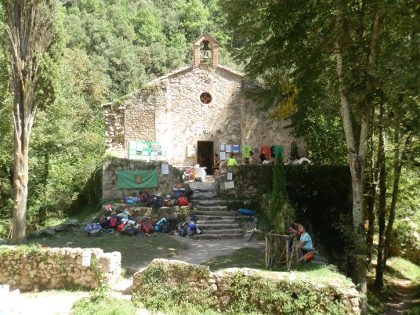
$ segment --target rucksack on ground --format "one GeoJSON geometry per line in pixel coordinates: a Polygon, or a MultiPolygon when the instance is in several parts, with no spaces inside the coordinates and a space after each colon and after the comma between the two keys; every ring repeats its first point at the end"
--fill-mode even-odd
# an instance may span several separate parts
{"type": "Polygon", "coordinates": [[[183,223],[179,223],[176,228],[179,235],[184,237],[188,235],[188,222],[181,222],[183,223]]]}
{"type": "Polygon", "coordinates": [[[101,226],[96,223],[90,223],[86,225],[85,229],[84,229],[87,236],[96,235],[98,235],[101,229],[101,226]]]}
{"type": "Polygon", "coordinates": [[[110,227],[110,217],[105,217],[101,219],[99,223],[100,226],[104,229],[106,229],[110,227]]]}
{"type": "Polygon", "coordinates": [[[184,197],[179,197],[178,200],[178,206],[187,206],[189,202],[188,203],[188,198],[184,197]]]}
{"type": "Polygon", "coordinates": [[[142,218],[141,224],[142,230],[147,234],[149,234],[153,232],[154,230],[153,224],[152,223],[150,219],[151,218],[144,218],[143,220],[142,218]]]}
{"type": "Polygon", "coordinates": [[[166,218],[164,217],[157,222],[156,221],[155,227],[155,231],[157,231],[163,233],[168,233],[170,229],[170,224],[166,218]]]}
{"type": "Polygon", "coordinates": [[[109,223],[110,228],[117,228],[118,224],[119,226],[120,218],[118,216],[114,215],[115,216],[111,216],[109,223]]]}
{"type": "Polygon", "coordinates": [[[127,223],[123,224],[119,224],[117,227],[117,231],[121,232],[127,225],[127,223]]]}

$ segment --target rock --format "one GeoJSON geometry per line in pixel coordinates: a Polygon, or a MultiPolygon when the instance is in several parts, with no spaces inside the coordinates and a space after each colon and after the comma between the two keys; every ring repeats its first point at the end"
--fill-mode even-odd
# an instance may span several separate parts
{"type": "Polygon", "coordinates": [[[70,226],[79,226],[80,224],[79,220],[77,219],[70,219],[66,221],[63,224],[70,226]]]}
{"type": "Polygon", "coordinates": [[[29,234],[30,237],[37,237],[41,236],[41,235],[43,231],[41,230],[34,230],[36,231],[31,231],[29,234]]]}
{"type": "Polygon", "coordinates": [[[58,225],[53,228],[55,232],[60,232],[65,231],[69,229],[69,226],[64,224],[59,224],[61,225],[58,225]]]}
{"type": "Polygon", "coordinates": [[[42,235],[53,236],[55,235],[55,233],[54,229],[50,228],[47,228],[42,231],[42,235]]]}

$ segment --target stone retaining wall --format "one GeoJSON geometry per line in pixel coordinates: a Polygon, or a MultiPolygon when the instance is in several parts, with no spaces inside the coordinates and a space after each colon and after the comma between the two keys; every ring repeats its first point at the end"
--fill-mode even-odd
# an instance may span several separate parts
{"type": "Polygon", "coordinates": [[[147,188],[148,191],[153,194],[159,194],[161,193],[168,194],[177,183],[180,183],[181,177],[181,172],[177,169],[169,166],[169,174],[165,175],[161,174],[161,166],[163,162],[156,161],[147,163],[148,162],[116,158],[112,158],[103,162],[103,190],[102,194],[103,199],[119,199],[125,196],[137,196],[141,189],[118,189],[117,184],[117,171],[140,170],[148,170],[157,169],[159,174],[158,176],[159,184],[159,188],[147,188]]]}
{"type": "Polygon", "coordinates": [[[22,291],[27,291],[47,289],[56,289],[65,288],[69,286],[78,286],[88,288],[96,288],[101,286],[101,282],[108,284],[114,283],[121,274],[121,256],[120,252],[105,253],[100,249],[62,248],[55,248],[0,246],[0,284],[9,284],[12,290],[18,288],[22,291]],[[91,260],[89,268],[82,266],[82,258],[84,252],[91,252],[91,260]]]}
{"type": "Polygon", "coordinates": [[[209,268],[205,266],[189,264],[184,262],[162,259],[155,259],[148,267],[136,273],[133,279],[133,295],[147,306],[149,299],[158,299],[161,294],[168,299],[165,303],[191,304],[198,307],[235,311],[238,307],[253,313],[270,314],[286,314],[292,311],[297,314],[305,312],[309,309],[315,314],[360,314],[358,293],[351,281],[336,275],[334,281],[330,279],[322,281],[308,279],[302,275],[298,275],[285,272],[262,272],[257,270],[245,268],[231,268],[216,272],[210,272],[209,268]]]}
{"type": "MultiPolygon", "coordinates": [[[[223,198],[240,199],[248,199],[259,200],[262,196],[262,195],[272,191],[273,175],[274,164],[268,164],[266,165],[239,165],[235,167],[228,167],[227,172],[232,174],[232,179],[234,183],[234,189],[218,189],[218,195],[223,198]]],[[[226,179],[226,174],[221,178],[222,184],[226,179]]]]}

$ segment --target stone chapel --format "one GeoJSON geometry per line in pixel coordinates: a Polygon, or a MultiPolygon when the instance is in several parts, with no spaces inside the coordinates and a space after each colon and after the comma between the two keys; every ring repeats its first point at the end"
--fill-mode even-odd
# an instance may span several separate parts
{"type": "Polygon", "coordinates": [[[218,63],[218,42],[209,33],[205,33],[193,42],[193,64],[162,76],[148,83],[145,88],[126,96],[122,101],[105,106],[105,143],[107,152],[117,157],[149,161],[154,160],[163,160],[176,167],[199,164],[210,167],[215,153],[226,151],[226,156],[231,151],[238,148],[237,160],[241,164],[241,147],[248,146],[259,153],[262,146],[281,146],[284,160],[290,157],[292,141],[296,143],[299,155],[305,155],[305,140],[294,137],[292,128],[285,128],[291,122],[269,120],[267,113],[257,111],[259,105],[247,98],[242,89],[250,83],[245,80],[244,75],[218,63]]]}

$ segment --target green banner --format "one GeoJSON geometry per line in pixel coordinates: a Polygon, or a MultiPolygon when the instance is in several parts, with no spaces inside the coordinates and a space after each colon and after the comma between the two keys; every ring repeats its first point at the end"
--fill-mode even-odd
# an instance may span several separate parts
{"type": "Polygon", "coordinates": [[[159,186],[158,177],[158,170],[145,170],[141,171],[118,171],[117,175],[119,176],[117,181],[119,189],[126,188],[156,188],[159,186]]]}

